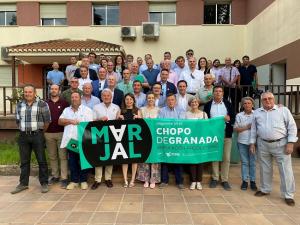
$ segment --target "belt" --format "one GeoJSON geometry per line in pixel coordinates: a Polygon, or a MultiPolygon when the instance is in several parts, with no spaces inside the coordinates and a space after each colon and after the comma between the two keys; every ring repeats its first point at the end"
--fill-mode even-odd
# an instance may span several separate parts
{"type": "Polygon", "coordinates": [[[269,140],[261,139],[264,141],[268,143],[271,143],[278,142],[284,138],[280,138],[280,139],[273,140],[269,140]]]}
{"type": "Polygon", "coordinates": [[[41,132],[43,132],[43,130],[37,130],[33,131],[20,131],[20,134],[27,135],[35,135],[41,132]]]}

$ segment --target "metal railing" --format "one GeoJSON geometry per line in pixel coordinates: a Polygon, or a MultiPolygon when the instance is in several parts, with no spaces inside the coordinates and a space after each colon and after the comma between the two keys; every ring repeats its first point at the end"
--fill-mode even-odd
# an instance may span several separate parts
{"type": "MultiPolygon", "coordinates": [[[[281,104],[289,108],[289,109],[293,115],[300,115],[300,85],[260,85],[256,91],[250,86],[241,86],[238,88],[224,88],[225,96],[231,101],[236,112],[238,112],[240,108],[240,101],[242,97],[249,96],[255,98],[255,108],[261,107],[260,94],[265,91],[271,91],[274,95],[276,104],[281,104]]],[[[18,89],[22,89],[22,87],[0,86],[0,116],[14,115],[15,108],[15,99],[12,92],[18,89]]],[[[41,87],[37,87],[37,94],[41,99],[46,99],[46,89],[41,87]]]]}

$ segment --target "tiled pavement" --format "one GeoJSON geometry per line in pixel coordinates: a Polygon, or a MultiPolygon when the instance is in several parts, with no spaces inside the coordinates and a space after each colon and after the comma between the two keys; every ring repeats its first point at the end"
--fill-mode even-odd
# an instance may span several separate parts
{"type": "MultiPolygon", "coordinates": [[[[107,224],[171,224],[240,225],[277,225],[300,224],[300,192],[296,193],[296,207],[286,206],[279,194],[279,178],[276,167],[274,178],[274,190],[270,196],[258,198],[253,196],[253,191],[243,191],[239,190],[240,180],[240,165],[232,165],[230,173],[230,178],[233,188],[230,192],[224,190],[220,187],[213,190],[208,188],[207,178],[202,191],[191,191],[187,189],[180,191],[172,185],[163,190],[157,189],[144,189],[141,183],[132,188],[123,189],[120,182],[115,184],[115,188],[107,189],[103,184],[95,191],[89,190],[83,191],[79,189],[71,191],[62,190],[58,186],[52,186],[49,193],[41,194],[36,177],[31,177],[30,190],[12,196],[9,192],[14,188],[18,181],[18,177],[0,177],[0,225],[12,224],[18,225],[42,224],[47,225],[70,224],[68,225],[107,224]]],[[[300,182],[300,159],[295,159],[294,164],[294,170],[296,181],[300,182]]]]}

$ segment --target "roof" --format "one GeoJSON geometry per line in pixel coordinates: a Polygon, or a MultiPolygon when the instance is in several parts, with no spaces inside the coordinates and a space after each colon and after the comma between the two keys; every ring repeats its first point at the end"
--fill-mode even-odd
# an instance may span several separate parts
{"type": "Polygon", "coordinates": [[[114,54],[121,54],[119,53],[125,54],[122,46],[102,41],[92,40],[90,39],[84,40],[59,39],[57,40],[53,40],[24,44],[12,46],[7,47],[6,49],[8,56],[28,55],[43,54],[68,55],[68,53],[72,54],[81,52],[86,53],[91,52],[116,55],[114,54]]]}

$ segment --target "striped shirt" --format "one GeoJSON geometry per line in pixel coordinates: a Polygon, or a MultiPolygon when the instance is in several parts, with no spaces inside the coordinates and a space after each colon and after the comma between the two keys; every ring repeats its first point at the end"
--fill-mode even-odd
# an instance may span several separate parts
{"type": "Polygon", "coordinates": [[[21,131],[27,131],[27,132],[40,130],[44,129],[44,124],[46,123],[50,123],[51,121],[51,116],[50,111],[48,105],[45,101],[37,99],[35,99],[31,106],[27,104],[27,102],[23,100],[23,101],[18,103],[16,109],[16,121],[18,126],[21,131]]]}

